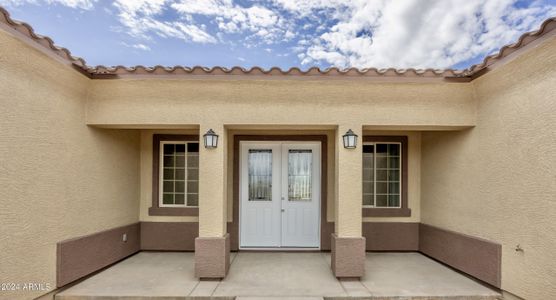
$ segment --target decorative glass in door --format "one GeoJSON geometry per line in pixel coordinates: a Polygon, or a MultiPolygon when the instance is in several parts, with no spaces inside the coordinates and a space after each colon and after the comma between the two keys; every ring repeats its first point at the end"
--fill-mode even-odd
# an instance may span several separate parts
{"type": "Polygon", "coordinates": [[[288,201],[312,201],[312,180],[313,158],[312,150],[304,150],[290,149],[288,152],[288,201]]]}
{"type": "Polygon", "coordinates": [[[248,201],[272,201],[272,150],[261,149],[263,150],[255,149],[250,149],[248,152],[248,201]]]}

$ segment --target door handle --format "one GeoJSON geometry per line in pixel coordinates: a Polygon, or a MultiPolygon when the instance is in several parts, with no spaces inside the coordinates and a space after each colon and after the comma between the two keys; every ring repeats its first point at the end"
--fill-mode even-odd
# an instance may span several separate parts
{"type": "Polygon", "coordinates": [[[284,210],[282,207],[281,212],[285,212],[285,208],[284,210]]]}

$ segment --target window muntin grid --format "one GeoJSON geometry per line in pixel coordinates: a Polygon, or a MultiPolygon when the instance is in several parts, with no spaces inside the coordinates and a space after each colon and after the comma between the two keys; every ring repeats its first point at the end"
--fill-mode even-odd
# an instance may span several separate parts
{"type": "Polygon", "coordinates": [[[378,142],[374,143],[365,143],[363,146],[363,207],[397,208],[401,208],[401,153],[401,143],[387,142],[378,142]]]}
{"type": "Polygon", "coordinates": [[[160,141],[160,177],[159,181],[160,199],[159,207],[198,207],[198,189],[199,167],[199,142],[167,141],[160,141]]]}

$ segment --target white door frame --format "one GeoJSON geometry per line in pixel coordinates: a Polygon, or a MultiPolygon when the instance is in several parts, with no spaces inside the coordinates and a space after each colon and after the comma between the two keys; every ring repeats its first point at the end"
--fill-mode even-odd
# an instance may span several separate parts
{"type": "MultiPolygon", "coordinates": [[[[239,249],[260,250],[317,250],[321,250],[321,207],[322,203],[321,186],[322,182],[321,141],[285,141],[240,141],[239,152],[239,199],[238,203],[239,217],[238,224],[239,222],[238,239],[239,249]],[[297,149],[301,146],[305,146],[314,151],[315,155],[314,160],[314,168],[315,172],[313,176],[315,182],[313,190],[316,204],[317,224],[318,229],[317,236],[318,241],[317,246],[305,247],[282,247],[283,237],[280,231],[279,246],[265,246],[261,247],[245,246],[242,245],[242,226],[244,225],[243,218],[244,213],[242,207],[246,191],[244,186],[247,169],[247,156],[248,150],[252,147],[258,148],[275,149],[277,145],[281,149],[285,146],[292,146],[297,149]]],[[[282,160],[284,159],[284,153],[280,152],[281,155],[276,155],[280,165],[277,166],[280,173],[284,173],[285,164],[282,160]]],[[[283,194],[287,189],[287,183],[282,184],[284,176],[282,174],[278,180],[281,188],[279,193],[283,196],[288,196],[283,194]]],[[[282,196],[277,199],[280,203],[280,209],[282,206],[282,196]]],[[[280,230],[282,230],[282,218],[280,218],[280,230]]],[[[273,156],[273,170],[275,167],[274,162],[277,160],[273,156]]],[[[274,185],[272,191],[274,192],[274,185]]]]}

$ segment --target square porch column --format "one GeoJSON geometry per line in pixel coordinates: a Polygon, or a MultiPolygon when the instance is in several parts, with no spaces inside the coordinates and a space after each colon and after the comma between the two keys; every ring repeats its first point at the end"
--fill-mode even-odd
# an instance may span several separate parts
{"type": "Polygon", "coordinates": [[[331,247],[331,264],[334,275],[339,278],[358,278],[363,276],[365,272],[365,239],[362,235],[362,126],[357,124],[343,124],[338,126],[336,141],[336,177],[337,186],[336,190],[335,215],[335,233],[332,234],[331,247]],[[357,145],[355,149],[345,149],[343,143],[343,135],[350,129],[358,135],[357,145]]]}
{"type": "Polygon", "coordinates": [[[224,278],[228,272],[230,261],[230,244],[229,237],[226,226],[226,213],[227,209],[226,204],[226,174],[227,170],[226,157],[227,153],[226,138],[227,138],[225,129],[222,124],[201,124],[200,129],[199,172],[199,235],[195,240],[195,276],[202,279],[207,279],[224,278]],[[209,129],[213,129],[219,136],[218,144],[216,148],[209,149],[205,148],[203,136],[209,129]]]}

